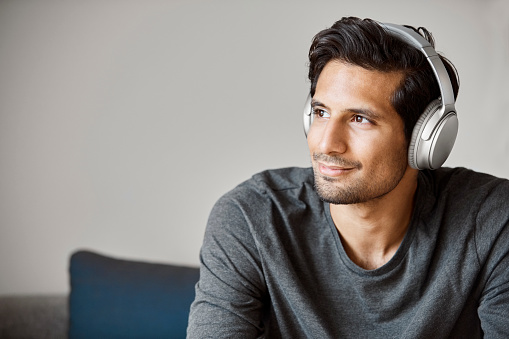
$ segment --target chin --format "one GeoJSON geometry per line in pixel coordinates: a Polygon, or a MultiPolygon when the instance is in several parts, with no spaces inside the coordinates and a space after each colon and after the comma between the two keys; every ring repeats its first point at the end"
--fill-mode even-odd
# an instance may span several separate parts
{"type": "Polygon", "coordinates": [[[345,205],[365,203],[370,201],[377,200],[385,196],[394,190],[400,183],[406,172],[404,169],[399,173],[393,173],[389,176],[387,176],[372,174],[367,176],[369,179],[365,177],[357,178],[352,177],[342,179],[333,177],[324,176],[318,171],[314,169],[314,188],[321,200],[327,203],[338,205],[345,205]]]}

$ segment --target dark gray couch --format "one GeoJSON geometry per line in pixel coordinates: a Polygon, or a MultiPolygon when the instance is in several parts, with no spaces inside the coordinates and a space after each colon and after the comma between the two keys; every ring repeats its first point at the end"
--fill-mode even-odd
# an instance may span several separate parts
{"type": "Polygon", "coordinates": [[[68,337],[68,324],[69,320],[68,303],[68,299],[67,295],[34,295],[32,296],[0,296],[0,338],[18,338],[63,339],[68,337]]]}
{"type": "Polygon", "coordinates": [[[65,338],[185,338],[189,308],[194,296],[194,286],[199,278],[199,268],[118,259],[109,257],[89,251],[81,250],[71,255],[69,269],[71,293],[68,295],[0,296],[0,338],[54,339],[65,338]]]}

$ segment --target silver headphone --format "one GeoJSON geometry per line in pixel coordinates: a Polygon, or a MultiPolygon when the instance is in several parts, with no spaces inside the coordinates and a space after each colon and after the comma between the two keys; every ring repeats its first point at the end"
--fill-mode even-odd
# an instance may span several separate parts
{"type": "MultiPolygon", "coordinates": [[[[433,70],[439,85],[441,97],[429,103],[425,110],[419,118],[413,130],[408,151],[408,162],[411,167],[417,169],[437,169],[446,161],[453,147],[458,131],[458,120],[456,112],[453,88],[446,68],[435,50],[426,39],[411,29],[400,25],[386,23],[382,25],[388,32],[418,49],[425,55],[433,70]]],[[[311,114],[311,95],[308,95],[304,109],[304,129],[306,136],[313,121],[313,114],[311,114]]]]}

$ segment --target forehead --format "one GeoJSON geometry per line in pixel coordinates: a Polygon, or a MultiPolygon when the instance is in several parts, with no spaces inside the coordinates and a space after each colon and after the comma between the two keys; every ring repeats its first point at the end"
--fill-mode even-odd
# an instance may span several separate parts
{"type": "Polygon", "coordinates": [[[394,108],[391,101],[393,95],[395,91],[400,85],[405,75],[401,72],[383,72],[374,70],[370,70],[354,65],[338,61],[331,61],[325,65],[318,79],[315,91],[314,99],[334,109],[342,110],[350,108],[355,109],[363,108],[372,110],[380,115],[395,115],[399,117],[394,108]]]}

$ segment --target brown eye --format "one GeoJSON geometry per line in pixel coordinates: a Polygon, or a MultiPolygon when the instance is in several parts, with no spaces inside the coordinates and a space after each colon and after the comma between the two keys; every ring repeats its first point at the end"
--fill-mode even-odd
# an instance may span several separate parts
{"type": "Polygon", "coordinates": [[[322,109],[316,108],[317,109],[313,109],[313,114],[321,118],[328,117],[329,115],[326,111],[322,109]]]}
{"type": "Polygon", "coordinates": [[[360,123],[362,124],[367,123],[371,123],[371,121],[364,117],[359,115],[355,115],[357,116],[354,116],[354,120],[356,123],[360,123]]]}

